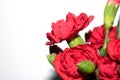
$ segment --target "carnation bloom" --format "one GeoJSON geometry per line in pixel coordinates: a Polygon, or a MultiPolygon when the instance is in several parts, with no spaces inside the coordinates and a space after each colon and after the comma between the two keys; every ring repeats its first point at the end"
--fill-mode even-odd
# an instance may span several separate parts
{"type": "Polygon", "coordinates": [[[67,48],[62,52],[57,55],[53,63],[53,65],[56,71],[63,80],[83,80],[83,74],[80,72],[78,70],[77,64],[82,61],[84,60],[88,60],[94,63],[95,65],[95,67],[97,67],[98,57],[98,51],[90,45],[86,44],[84,45],[80,45],[76,47],[71,48],[67,48]]]}
{"type": "Polygon", "coordinates": [[[108,43],[108,48],[107,46],[108,52],[108,53],[110,57],[111,58],[116,61],[120,62],[120,39],[117,39],[113,40],[108,43]]]}
{"type": "Polygon", "coordinates": [[[99,59],[98,66],[99,64],[98,69],[98,76],[99,80],[119,80],[118,66],[118,64],[108,57],[104,56],[105,57],[102,57],[99,59]]]}
{"type": "MultiPolygon", "coordinates": [[[[86,33],[85,38],[87,42],[91,42],[93,46],[97,47],[95,48],[99,48],[104,44],[105,34],[105,29],[103,25],[99,27],[96,27],[92,30],[94,31],[88,31],[90,32],[86,33]]],[[[109,35],[108,36],[110,40],[116,39],[117,37],[116,27],[112,27],[110,30],[109,35]]]]}
{"type": "Polygon", "coordinates": [[[79,31],[85,28],[85,26],[86,28],[88,24],[93,20],[93,16],[88,17],[85,13],[81,13],[80,15],[76,17],[74,14],[70,13],[68,13],[66,17],[66,18],[65,22],[64,20],[59,20],[55,23],[52,23],[52,31],[51,32],[46,34],[46,35],[49,40],[50,41],[45,44],[50,45],[55,43],[58,43],[64,40],[68,40],[77,35],[79,31]]]}

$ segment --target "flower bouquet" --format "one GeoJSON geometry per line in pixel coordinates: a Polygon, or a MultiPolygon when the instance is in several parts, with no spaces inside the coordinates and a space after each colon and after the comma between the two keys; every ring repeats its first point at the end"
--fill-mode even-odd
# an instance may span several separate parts
{"type": "Polygon", "coordinates": [[[85,40],[83,39],[79,33],[81,31],[87,27],[94,18],[94,16],[87,16],[87,14],[85,13],[81,13],[81,14],[77,16],[70,12],[66,15],[66,19],[64,20],[58,20],[57,22],[53,23],[52,24],[52,31],[46,34],[47,37],[49,41],[45,44],[49,46],[49,48],[50,54],[48,55],[47,56],[48,61],[52,64],[55,69],[55,70],[62,79],[63,80],[120,80],[120,19],[119,17],[118,24],[119,25],[113,26],[113,25],[115,18],[116,15],[120,4],[120,0],[108,0],[105,7],[104,12],[104,21],[103,25],[98,26],[93,29],[94,30],[89,30],[85,35],[85,40]],[[62,43],[60,42],[65,41],[68,43],[69,47],[62,50],[57,44],[62,43]]]}

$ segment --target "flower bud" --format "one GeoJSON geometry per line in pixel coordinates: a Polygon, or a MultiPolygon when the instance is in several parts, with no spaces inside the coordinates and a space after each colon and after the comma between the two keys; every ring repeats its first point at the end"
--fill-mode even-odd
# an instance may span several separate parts
{"type": "Polygon", "coordinates": [[[69,41],[67,41],[69,46],[72,47],[79,46],[77,45],[84,44],[84,41],[81,36],[78,35],[74,37],[69,41]]]}
{"type": "Polygon", "coordinates": [[[117,0],[108,0],[108,1],[105,7],[104,14],[104,22],[105,28],[110,29],[112,27],[116,14],[119,7],[120,1],[117,2],[117,0]]]}
{"type": "Polygon", "coordinates": [[[89,74],[94,72],[95,70],[95,64],[92,62],[88,60],[84,60],[84,61],[79,62],[77,66],[78,66],[78,70],[82,72],[87,73],[89,74]]]}

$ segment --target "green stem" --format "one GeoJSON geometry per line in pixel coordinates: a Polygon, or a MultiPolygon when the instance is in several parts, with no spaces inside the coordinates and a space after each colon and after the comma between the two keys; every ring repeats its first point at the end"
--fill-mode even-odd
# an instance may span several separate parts
{"type": "Polygon", "coordinates": [[[120,32],[118,32],[118,34],[117,38],[120,39],[120,32]]]}
{"type": "Polygon", "coordinates": [[[107,52],[107,46],[109,39],[108,40],[109,29],[106,29],[106,31],[104,43],[101,49],[100,48],[100,52],[101,56],[107,56],[108,55],[107,52]]]}
{"type": "Polygon", "coordinates": [[[104,43],[103,48],[106,49],[107,47],[108,39],[109,29],[106,29],[106,31],[104,43]]]}

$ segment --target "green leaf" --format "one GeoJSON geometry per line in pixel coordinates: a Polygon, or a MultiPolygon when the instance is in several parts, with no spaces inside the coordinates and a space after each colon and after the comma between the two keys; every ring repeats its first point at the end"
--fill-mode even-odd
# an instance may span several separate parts
{"type": "Polygon", "coordinates": [[[52,65],[54,60],[56,56],[55,54],[49,54],[51,55],[47,55],[47,58],[50,64],[52,65]]]}

